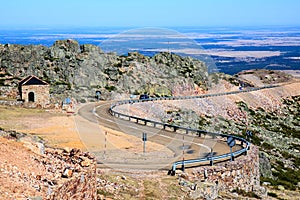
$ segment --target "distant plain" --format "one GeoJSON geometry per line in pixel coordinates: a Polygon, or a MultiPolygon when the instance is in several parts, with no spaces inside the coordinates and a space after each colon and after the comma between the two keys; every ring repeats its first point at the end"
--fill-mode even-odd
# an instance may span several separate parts
{"type": "MultiPolygon", "coordinates": [[[[234,74],[242,70],[253,69],[293,70],[300,69],[300,27],[281,27],[272,26],[268,27],[171,27],[167,28],[176,31],[181,35],[196,43],[200,47],[190,46],[184,42],[178,45],[187,47],[179,49],[174,48],[168,49],[164,44],[159,44],[154,48],[148,48],[146,43],[143,48],[134,50],[149,56],[161,51],[170,51],[174,53],[187,53],[192,56],[201,54],[202,55],[211,57],[217,67],[218,71],[230,74],[234,74]]],[[[56,40],[67,39],[73,39],[78,40],[80,44],[93,44],[102,47],[102,42],[118,37],[119,34],[136,28],[124,27],[84,27],[78,28],[71,27],[67,28],[43,28],[21,29],[2,29],[0,33],[0,44],[14,44],[31,45],[29,44],[51,46],[56,40]]],[[[172,44],[172,39],[165,43],[172,44]]],[[[109,49],[104,50],[109,51],[109,49]]]]}

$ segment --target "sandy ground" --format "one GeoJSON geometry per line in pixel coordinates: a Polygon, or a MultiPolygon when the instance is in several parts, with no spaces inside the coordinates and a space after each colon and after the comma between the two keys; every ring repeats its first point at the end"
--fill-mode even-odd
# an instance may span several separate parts
{"type": "MultiPolygon", "coordinates": [[[[0,127],[25,133],[36,135],[44,139],[49,146],[60,148],[68,147],[91,151],[104,150],[105,146],[107,150],[116,149],[125,150],[131,152],[142,152],[143,150],[140,138],[100,126],[87,120],[76,114],[70,115],[59,113],[51,113],[44,111],[37,112],[36,110],[19,108],[12,108],[0,106],[1,115],[0,122],[0,127]]],[[[162,150],[167,151],[164,146],[148,141],[147,144],[147,152],[162,150]]]]}
{"type": "Polygon", "coordinates": [[[50,116],[46,118],[42,116],[38,117],[33,116],[25,119],[24,121],[20,122],[21,123],[30,124],[24,127],[27,127],[23,129],[17,129],[17,131],[37,135],[41,137],[45,140],[49,146],[61,148],[68,147],[83,149],[85,147],[79,136],[72,116],[63,115],[59,116],[50,116]],[[38,125],[35,124],[38,123],[38,125]]]}
{"type": "MultiPolygon", "coordinates": [[[[75,116],[69,117],[73,119],[72,123],[74,124],[76,131],[75,131],[78,136],[83,144],[85,149],[91,152],[101,150],[112,150],[116,149],[125,150],[129,152],[137,153],[143,151],[141,139],[134,136],[130,135],[101,126],[95,123],[93,123],[85,119],[78,115],[73,115],[75,116]]],[[[147,152],[157,151],[165,148],[164,146],[148,141],[147,144],[147,152]]]]}

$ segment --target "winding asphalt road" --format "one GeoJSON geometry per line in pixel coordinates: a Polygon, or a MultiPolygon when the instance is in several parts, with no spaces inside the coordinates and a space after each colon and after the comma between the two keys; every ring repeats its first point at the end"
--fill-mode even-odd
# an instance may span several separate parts
{"type": "MultiPolygon", "coordinates": [[[[95,141],[93,151],[96,155],[98,159],[98,163],[106,167],[111,167],[121,169],[170,169],[173,162],[184,159],[195,159],[200,157],[202,158],[208,154],[212,147],[214,155],[219,155],[231,152],[225,141],[220,138],[201,137],[184,134],[175,133],[170,131],[155,128],[128,121],[113,117],[108,111],[112,102],[101,102],[96,104],[89,104],[81,108],[78,113],[82,117],[76,121],[78,121],[77,129],[82,139],[87,138],[92,138],[97,141],[106,139],[103,133],[97,133],[87,130],[92,126],[99,126],[99,124],[105,127],[131,135],[136,137],[141,138],[143,132],[148,133],[148,141],[163,145],[167,149],[171,151],[171,155],[160,151],[143,154],[144,153],[131,153],[117,148],[113,151],[106,151],[102,143],[96,142],[95,141]],[[88,121],[90,125],[83,121],[84,120],[88,121]]],[[[214,96],[228,95],[278,87],[288,84],[265,86],[258,88],[254,88],[243,91],[237,91],[229,93],[225,93],[215,94],[214,96]]],[[[235,145],[233,151],[241,149],[241,145],[235,145]]]]}
{"type": "MultiPolygon", "coordinates": [[[[195,136],[184,134],[180,134],[169,131],[131,122],[114,117],[108,112],[111,102],[102,102],[98,103],[88,104],[79,109],[78,113],[79,115],[93,124],[101,125],[110,129],[122,132],[136,137],[141,138],[143,132],[147,133],[149,141],[162,145],[167,149],[171,150],[172,154],[166,154],[165,151],[158,150],[154,152],[144,154],[143,152],[137,153],[126,152],[126,151],[120,149],[108,150],[104,149],[102,145],[97,148],[97,146],[92,149],[92,151],[96,156],[98,161],[99,167],[106,167],[122,169],[170,169],[173,162],[184,159],[192,159],[207,156],[212,148],[214,155],[218,155],[230,152],[230,150],[225,141],[220,138],[202,137],[195,136]]],[[[96,137],[103,141],[106,139],[103,132],[96,137]]],[[[80,134],[84,142],[84,137],[92,137],[91,133],[87,133],[87,135],[80,134]]],[[[77,126],[79,131],[82,124],[77,126]]],[[[89,128],[86,126],[85,130],[89,128]]]]}

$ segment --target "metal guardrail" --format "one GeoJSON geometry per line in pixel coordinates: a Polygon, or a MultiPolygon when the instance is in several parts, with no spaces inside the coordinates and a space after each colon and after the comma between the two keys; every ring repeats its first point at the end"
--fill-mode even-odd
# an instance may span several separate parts
{"type": "Polygon", "coordinates": [[[170,175],[175,175],[176,168],[181,165],[183,170],[184,170],[184,166],[188,164],[194,164],[198,163],[205,162],[209,161],[211,166],[212,166],[214,161],[217,160],[228,159],[236,157],[240,155],[245,154],[246,155],[248,150],[250,149],[250,142],[246,141],[244,138],[236,137],[238,136],[227,135],[227,137],[233,137],[233,138],[242,142],[242,146],[243,146],[243,142],[247,145],[241,149],[231,153],[228,153],[216,156],[210,156],[202,158],[197,159],[193,159],[178,161],[174,163],[173,162],[172,168],[169,172],[170,175]]]}
{"type": "Polygon", "coordinates": [[[144,125],[148,125],[151,124],[155,127],[161,126],[165,131],[167,127],[168,128],[174,131],[181,130],[185,131],[186,134],[190,133],[194,133],[198,136],[201,137],[202,134],[209,135],[214,138],[218,136],[224,138],[232,137],[237,140],[241,142],[242,149],[229,153],[216,156],[212,156],[203,158],[195,159],[184,160],[173,163],[172,168],[169,172],[169,174],[174,175],[177,167],[181,165],[184,170],[184,165],[210,161],[211,166],[213,163],[213,161],[218,160],[233,158],[242,154],[247,154],[247,152],[250,148],[250,142],[243,138],[236,136],[227,134],[210,132],[208,131],[178,126],[164,123],[138,117],[124,114],[112,110],[117,106],[142,102],[156,101],[163,100],[185,100],[190,99],[205,98],[243,93],[261,90],[268,88],[280,87],[277,85],[270,85],[261,87],[253,88],[237,91],[228,92],[213,94],[207,94],[196,96],[189,96],[167,97],[163,97],[144,99],[127,100],[119,101],[111,105],[109,110],[110,114],[116,117],[126,119],[132,122],[132,119],[136,120],[136,123],[144,122],[144,125]]]}

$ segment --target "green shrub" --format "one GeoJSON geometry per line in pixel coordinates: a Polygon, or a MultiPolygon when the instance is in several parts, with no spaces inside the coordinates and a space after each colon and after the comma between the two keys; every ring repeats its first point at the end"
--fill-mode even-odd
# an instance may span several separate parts
{"type": "Polygon", "coordinates": [[[272,145],[266,142],[263,142],[261,146],[263,148],[261,149],[270,150],[274,149],[276,148],[272,145]]]}
{"type": "Polygon", "coordinates": [[[118,89],[114,86],[110,86],[106,85],[105,88],[105,89],[109,91],[109,92],[117,90],[118,89]]]}
{"type": "Polygon", "coordinates": [[[279,196],[277,194],[272,192],[268,192],[268,194],[267,192],[268,196],[276,198],[279,196]]]}
{"type": "Polygon", "coordinates": [[[300,174],[299,170],[295,170],[288,168],[284,168],[282,165],[284,164],[279,164],[280,161],[277,161],[279,165],[275,166],[272,166],[278,171],[273,171],[272,173],[275,178],[274,179],[265,177],[261,177],[261,182],[270,182],[272,186],[276,186],[281,185],[290,190],[296,190],[298,182],[300,179],[300,174]]]}
{"type": "Polygon", "coordinates": [[[86,100],[84,99],[80,99],[80,103],[86,103],[86,100]]]}

